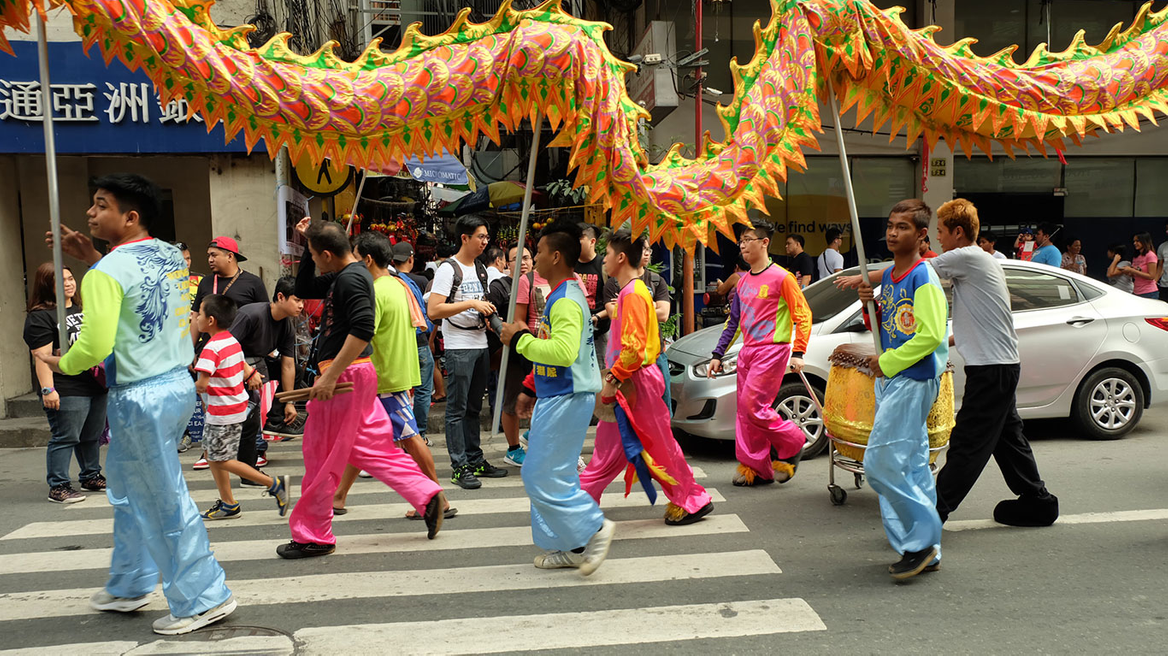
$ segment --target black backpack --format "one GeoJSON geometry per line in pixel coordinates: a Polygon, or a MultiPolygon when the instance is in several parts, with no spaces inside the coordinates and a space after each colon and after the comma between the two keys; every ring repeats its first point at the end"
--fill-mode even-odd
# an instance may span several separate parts
{"type": "MultiPolygon", "coordinates": [[[[450,264],[453,269],[453,278],[450,292],[446,298],[447,303],[452,303],[456,292],[460,288],[463,278],[461,265],[455,258],[450,257],[441,264],[450,264]]],[[[480,281],[481,287],[484,291],[484,299],[490,301],[486,294],[489,290],[488,279],[486,268],[477,258],[474,262],[475,271],[480,281]]],[[[465,330],[478,330],[483,329],[486,325],[485,318],[480,315],[478,325],[474,327],[469,327],[459,326],[451,321],[453,317],[447,318],[454,326],[465,330]]]]}

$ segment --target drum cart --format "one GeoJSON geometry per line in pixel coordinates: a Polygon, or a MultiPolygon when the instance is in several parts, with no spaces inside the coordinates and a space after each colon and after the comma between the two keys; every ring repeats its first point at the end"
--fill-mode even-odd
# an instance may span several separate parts
{"type": "MultiPolygon", "coordinates": [[[[836,468],[853,474],[855,489],[862,489],[865,474],[862,462],[843,454],[836,448],[838,444],[863,452],[867,446],[846,441],[831,435],[825,421],[824,426],[824,434],[828,437],[829,481],[828,489],[832,505],[844,505],[847,499],[847,491],[836,483],[836,468]]],[[[803,373],[799,371],[799,375],[822,418],[824,414],[823,407],[809,382],[803,373]]],[[[939,452],[947,448],[947,444],[937,447],[930,447],[930,453],[939,452]]],[[[935,475],[937,468],[931,457],[930,465],[930,471],[935,475]]]]}

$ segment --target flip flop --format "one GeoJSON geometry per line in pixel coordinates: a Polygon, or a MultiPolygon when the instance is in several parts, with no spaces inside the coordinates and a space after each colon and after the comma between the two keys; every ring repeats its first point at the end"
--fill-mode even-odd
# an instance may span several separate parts
{"type": "Polygon", "coordinates": [[[334,507],[333,509],[334,515],[343,515],[347,513],[349,511],[345,508],[338,508],[334,507]]]}
{"type": "MultiPolygon", "coordinates": [[[[458,511],[457,508],[451,507],[444,510],[444,519],[448,519],[452,518],[457,515],[458,511]]],[[[406,518],[410,520],[420,520],[424,519],[422,515],[418,514],[414,513],[416,514],[410,515],[406,515],[406,518]]]]}

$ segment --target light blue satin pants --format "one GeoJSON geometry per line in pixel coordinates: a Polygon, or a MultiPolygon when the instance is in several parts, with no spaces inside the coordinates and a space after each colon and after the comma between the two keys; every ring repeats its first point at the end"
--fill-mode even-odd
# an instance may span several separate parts
{"type": "Polygon", "coordinates": [[[579,393],[538,399],[534,407],[526,458],[520,473],[531,504],[532,533],[535,546],[548,551],[566,551],[585,546],[589,540],[601,527],[604,517],[597,503],[581,487],[576,465],[584,443],[594,407],[594,393],[579,393]]]}
{"type": "Polygon", "coordinates": [[[876,413],[864,458],[864,470],[872,489],[878,493],[884,527],[891,546],[897,553],[916,552],[935,546],[940,550],[942,524],[936,509],[936,493],[934,481],[928,465],[929,452],[926,420],[939,391],[939,379],[920,381],[900,376],[891,379],[881,378],[876,379],[876,413]]]}
{"type": "Polygon", "coordinates": [[[231,594],[225,583],[225,573],[210,551],[207,532],[182,475],[176,445],[189,421],[195,405],[194,383],[185,368],[126,385],[113,387],[109,394],[109,420],[112,437],[106,462],[107,496],[114,509],[114,545],[106,591],[117,597],[137,598],[155,590],[161,572],[164,593],[173,617],[191,617],[225,602],[231,594]]]}

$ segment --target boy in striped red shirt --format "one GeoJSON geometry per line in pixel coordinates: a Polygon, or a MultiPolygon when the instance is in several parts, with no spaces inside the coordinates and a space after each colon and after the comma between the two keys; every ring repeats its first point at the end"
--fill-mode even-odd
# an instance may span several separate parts
{"type": "Polygon", "coordinates": [[[242,516],[241,508],[232,495],[230,473],[266,486],[269,494],[276,499],[279,515],[284,516],[287,510],[288,476],[271,477],[236,459],[244,422],[248,413],[248,396],[244,385],[256,388],[263,382],[257,371],[246,363],[241,346],[228,330],[234,321],[237,310],[235,302],[224,295],[214,294],[203,298],[196,320],[196,328],[210,336],[195,365],[197,391],[204,395],[206,408],[204,439],[207,456],[220,498],[202,517],[213,520],[228,519],[242,516]]]}

